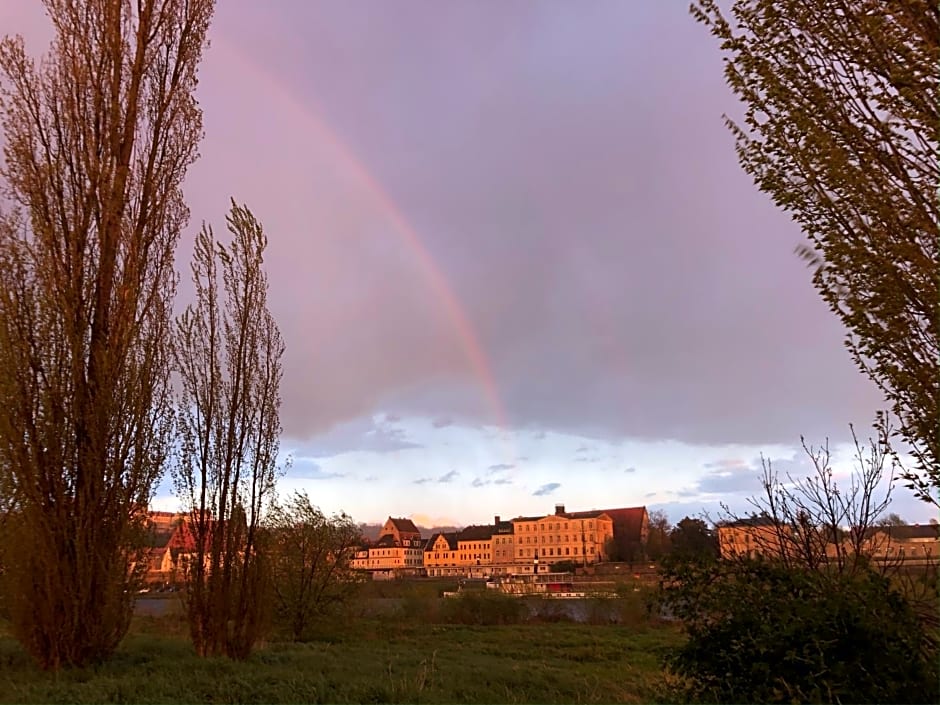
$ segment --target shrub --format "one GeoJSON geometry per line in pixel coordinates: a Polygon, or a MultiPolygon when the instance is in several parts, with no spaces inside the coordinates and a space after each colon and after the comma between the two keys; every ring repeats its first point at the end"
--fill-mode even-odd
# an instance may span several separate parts
{"type": "Polygon", "coordinates": [[[449,623],[471,625],[495,625],[518,624],[526,620],[528,608],[522,599],[480,591],[470,591],[445,600],[441,611],[443,620],[449,623]]]}
{"type": "Polygon", "coordinates": [[[854,574],[832,574],[760,560],[744,560],[731,563],[678,565],[664,575],[666,583],[661,600],[682,621],[689,640],[671,653],[666,664],[679,683],[673,696],[700,702],[817,702],[894,703],[937,702],[940,697],[940,674],[929,634],[910,603],[886,578],[870,570],[854,574]]]}

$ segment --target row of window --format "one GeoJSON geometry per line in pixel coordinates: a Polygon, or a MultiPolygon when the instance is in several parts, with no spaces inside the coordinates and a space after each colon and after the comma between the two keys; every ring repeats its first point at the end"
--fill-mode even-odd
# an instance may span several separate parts
{"type": "MultiPolygon", "coordinates": [[[[550,523],[541,524],[527,523],[514,525],[521,532],[569,530],[569,522],[548,522],[550,523]]],[[[593,521],[587,521],[587,529],[593,529],[593,521]]],[[[582,521],[581,525],[583,530],[584,525],[582,521]]]]}
{"type": "MultiPolygon", "coordinates": [[[[564,549],[564,553],[562,553],[562,549],[560,546],[556,553],[554,548],[541,548],[541,554],[538,553],[539,549],[524,549],[519,549],[519,557],[534,557],[538,555],[545,556],[575,556],[579,555],[578,551],[578,547],[571,548],[566,546],[564,549]],[[536,552],[533,556],[533,550],[536,552]]],[[[588,553],[586,550],[585,555],[588,553]]]]}
{"type": "MultiPolygon", "coordinates": [[[[569,543],[569,535],[564,535],[564,541],[562,541],[562,536],[558,535],[554,536],[541,535],[541,543],[569,543]]],[[[594,541],[594,534],[590,533],[589,535],[582,534],[580,541],[588,540],[592,542],[594,541]]],[[[539,543],[538,538],[540,537],[533,537],[525,536],[525,543],[530,543],[530,538],[532,543],[539,543]]],[[[574,542],[579,540],[578,535],[570,535],[571,541],[574,542]]]]}

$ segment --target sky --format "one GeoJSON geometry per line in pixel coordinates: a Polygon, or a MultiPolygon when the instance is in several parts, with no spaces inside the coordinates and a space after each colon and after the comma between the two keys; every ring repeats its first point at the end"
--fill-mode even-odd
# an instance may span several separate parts
{"type": "MultiPolygon", "coordinates": [[[[218,4],[198,88],[206,135],[185,186],[194,219],[181,239],[177,258],[183,271],[202,221],[221,226],[231,196],[249,206],[267,230],[269,303],[285,339],[281,494],[302,489],[326,512],[346,512],[364,523],[404,515],[423,525],[486,523],[494,518],[551,513],[558,502],[570,510],[643,505],[664,510],[673,521],[727,504],[741,512],[759,490],[760,457],[799,477],[812,469],[800,444],[830,444],[838,476],[852,469],[849,423],[865,438],[876,410],[886,406],[874,384],[857,371],[843,346],[843,329],[811,286],[810,272],[793,252],[804,236],[740,170],[723,116],[742,113],[724,81],[719,46],[687,13],[687,2],[518,0],[502,3],[470,1],[226,0],[218,4]]],[[[0,27],[23,35],[32,54],[43,52],[52,32],[38,2],[8,0],[0,4],[0,27]]],[[[936,514],[898,484],[892,509],[913,523],[936,514]]],[[[170,482],[158,487],[154,507],[176,509],[170,482]]]]}

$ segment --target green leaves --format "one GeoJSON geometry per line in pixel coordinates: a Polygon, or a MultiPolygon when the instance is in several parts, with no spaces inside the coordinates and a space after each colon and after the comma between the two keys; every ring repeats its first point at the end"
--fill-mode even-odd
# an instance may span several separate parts
{"type": "Polygon", "coordinates": [[[699,0],[690,11],[722,43],[727,83],[746,107],[743,125],[726,120],[735,137],[738,158],[757,186],[793,217],[808,238],[796,250],[812,269],[814,286],[846,328],[846,345],[857,366],[880,387],[899,422],[900,436],[915,461],[903,474],[919,498],[937,504],[940,485],[940,254],[940,203],[935,195],[940,178],[940,110],[936,98],[940,75],[940,8],[931,0],[735,0],[726,17],[714,0],[699,0]]]}

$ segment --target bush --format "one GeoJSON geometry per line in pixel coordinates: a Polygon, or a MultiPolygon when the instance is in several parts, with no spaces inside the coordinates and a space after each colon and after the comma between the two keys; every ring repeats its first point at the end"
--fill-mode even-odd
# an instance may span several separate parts
{"type": "Polygon", "coordinates": [[[940,676],[931,637],[909,602],[886,578],[868,570],[855,575],[832,574],[757,560],[743,560],[735,563],[678,565],[664,575],[666,585],[660,598],[666,608],[681,619],[689,640],[667,659],[668,668],[679,684],[672,696],[698,702],[805,702],[904,703],[940,701],[940,676]]]}
{"type": "Polygon", "coordinates": [[[518,624],[526,621],[528,610],[523,600],[513,597],[481,591],[469,591],[444,601],[441,612],[443,620],[448,623],[470,625],[497,625],[518,624]]]}

